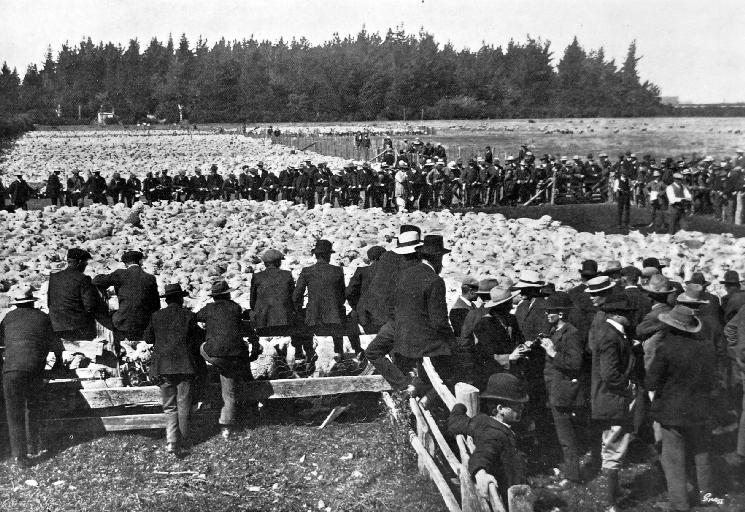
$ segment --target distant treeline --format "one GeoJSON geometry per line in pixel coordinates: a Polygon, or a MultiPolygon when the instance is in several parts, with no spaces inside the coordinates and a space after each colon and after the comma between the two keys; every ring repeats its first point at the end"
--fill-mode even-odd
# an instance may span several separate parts
{"type": "Polygon", "coordinates": [[[100,109],[113,110],[123,123],[144,121],[148,115],[171,122],[179,121],[179,104],[184,118],[194,122],[352,121],[386,119],[573,117],[608,117],[673,115],[672,108],[661,104],[658,87],[638,77],[636,45],[633,41],[621,66],[606,58],[603,49],[586,51],[575,38],[556,64],[549,42],[528,37],[524,43],[510,41],[506,48],[485,45],[475,51],[454,49],[450,44],[439,45],[430,33],[406,34],[402,29],[390,30],[383,36],[362,30],[356,37],[335,38],[321,45],[312,45],[304,38],[290,42],[247,40],[228,42],[223,39],[211,45],[201,38],[193,47],[184,35],[176,44],[152,39],[144,50],[135,39],[125,47],[110,42],[95,44],[89,38],[75,46],[63,45],[55,59],[51,47],[41,68],[30,64],[23,77],[4,65],[0,74],[0,112],[29,113],[36,122],[51,124],[91,121],[100,109]]]}
{"type": "Polygon", "coordinates": [[[34,130],[33,121],[29,115],[5,115],[0,112],[0,139],[12,138],[20,135],[27,131],[34,130]]]}

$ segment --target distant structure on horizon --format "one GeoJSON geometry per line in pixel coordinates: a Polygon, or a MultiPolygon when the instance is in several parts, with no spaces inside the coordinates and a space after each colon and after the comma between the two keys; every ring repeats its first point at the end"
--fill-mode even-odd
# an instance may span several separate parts
{"type": "Polygon", "coordinates": [[[660,102],[664,105],[677,106],[680,104],[679,97],[677,96],[661,96],[660,98],[660,102]]]}

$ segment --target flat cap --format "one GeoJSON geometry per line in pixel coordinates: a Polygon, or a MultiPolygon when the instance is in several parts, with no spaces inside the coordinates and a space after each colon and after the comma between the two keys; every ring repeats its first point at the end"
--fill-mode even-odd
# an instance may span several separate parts
{"type": "Polygon", "coordinates": [[[89,260],[92,258],[91,254],[87,251],[83,249],[77,248],[70,248],[67,252],[67,260],[77,260],[82,261],[89,260]]]}
{"type": "Polygon", "coordinates": [[[281,251],[274,249],[268,249],[261,254],[261,259],[264,263],[280,261],[284,259],[284,255],[281,251]]]}

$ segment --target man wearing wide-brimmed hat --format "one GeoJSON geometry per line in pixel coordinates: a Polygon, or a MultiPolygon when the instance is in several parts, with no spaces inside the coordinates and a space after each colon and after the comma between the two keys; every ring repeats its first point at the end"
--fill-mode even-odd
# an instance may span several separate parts
{"type": "Polygon", "coordinates": [[[659,315],[668,312],[672,309],[668,301],[668,296],[675,291],[665,276],[658,274],[651,277],[648,283],[642,286],[642,290],[646,292],[652,304],[650,310],[636,327],[636,334],[639,340],[642,341],[644,352],[644,367],[648,368],[652,361],[658,345],[662,337],[662,332],[665,326],[659,320],[659,315]]]}
{"type": "Polygon", "coordinates": [[[167,307],[153,313],[143,336],[145,341],[153,346],[150,374],[159,385],[162,405],[166,420],[166,450],[170,453],[178,453],[180,448],[188,448],[190,443],[190,418],[192,407],[192,385],[196,376],[204,373],[205,365],[199,351],[200,346],[204,339],[204,333],[197,323],[197,316],[184,306],[184,299],[189,294],[178,284],[167,284],[161,297],[165,302],[167,307]]]}
{"type": "Polygon", "coordinates": [[[700,308],[698,315],[712,316],[720,320],[720,324],[723,317],[723,313],[719,298],[706,290],[711,283],[707,280],[702,272],[694,272],[689,280],[685,282],[686,285],[693,284],[699,285],[702,287],[702,291],[701,295],[703,299],[707,301],[709,305],[705,305],[700,308]]]}
{"type": "Polygon", "coordinates": [[[490,298],[482,306],[484,313],[473,328],[474,348],[474,385],[483,390],[491,374],[508,371],[524,379],[526,377],[524,359],[529,354],[529,348],[523,344],[525,340],[515,317],[510,313],[514,291],[497,287],[490,289],[490,298]]]}
{"type": "Polygon", "coordinates": [[[481,412],[469,419],[465,404],[456,404],[451,411],[448,423],[448,432],[454,436],[458,435],[471,436],[475,441],[475,451],[469,460],[468,469],[471,477],[475,478],[477,491],[483,497],[487,499],[491,483],[496,486],[503,502],[507,502],[507,489],[511,486],[526,483],[527,461],[524,454],[517,449],[518,443],[512,427],[520,422],[525,405],[529,398],[524,384],[516,377],[508,373],[498,373],[490,376],[485,389],[480,395],[482,403],[481,412]]]}
{"type": "Polygon", "coordinates": [[[233,290],[224,279],[212,284],[210,295],[214,301],[205,305],[196,315],[197,321],[204,324],[205,340],[200,349],[201,354],[207,362],[213,365],[219,370],[223,403],[219,420],[222,430],[223,439],[229,439],[235,427],[238,415],[237,408],[242,405],[240,401],[242,383],[253,379],[250,362],[257,359],[262,351],[258,336],[240,305],[230,299],[233,290]],[[249,350],[244,338],[251,344],[251,350],[249,350]]]}
{"type": "Polygon", "coordinates": [[[17,308],[7,313],[0,324],[0,345],[4,346],[4,362],[2,366],[3,388],[11,451],[15,464],[24,467],[28,464],[27,454],[37,455],[41,449],[40,423],[43,410],[42,403],[44,383],[42,377],[47,355],[56,338],[52,324],[47,314],[34,307],[38,298],[34,296],[31,286],[18,286],[11,294],[11,304],[17,308]]]}
{"type": "Polygon", "coordinates": [[[128,250],[123,253],[121,260],[126,267],[125,269],[118,269],[111,273],[95,276],[92,281],[95,286],[102,290],[113,287],[117,296],[119,305],[112,317],[115,339],[118,342],[124,339],[135,340],[142,340],[142,334],[150,319],[151,314],[160,309],[160,300],[155,276],[146,272],[140,267],[144,257],[143,253],[137,250],[128,250]]]}
{"type": "Polygon", "coordinates": [[[651,408],[651,417],[661,426],[662,444],[661,462],[665,474],[670,505],[672,510],[689,510],[691,506],[687,484],[687,460],[695,459],[697,487],[702,500],[706,496],[717,499],[712,493],[714,487],[712,467],[709,457],[711,431],[709,425],[713,412],[716,365],[714,351],[711,343],[697,335],[703,326],[691,308],[677,304],[671,311],[659,315],[659,320],[667,326],[663,340],[647,373],[645,381],[647,389],[655,393],[651,408]]]}
{"type": "MultiPolygon", "coordinates": [[[[615,510],[619,487],[618,476],[631,438],[626,426],[631,423],[630,406],[632,399],[632,380],[635,376],[636,366],[631,341],[624,332],[629,323],[629,317],[634,311],[626,294],[615,294],[604,297],[599,306],[606,319],[601,322],[594,322],[589,334],[588,346],[592,354],[591,395],[592,418],[603,428],[601,454],[606,493],[605,500],[606,510],[615,510]]],[[[604,284],[590,281],[588,288],[589,293],[601,293],[604,288],[608,290],[614,286],[609,281],[604,284]]]]}
{"type": "MultiPolygon", "coordinates": [[[[316,332],[330,330],[337,334],[332,335],[336,362],[342,362],[344,353],[343,338],[340,331],[346,332],[345,289],[344,275],[341,267],[330,264],[331,253],[334,253],[331,241],[319,238],[311,252],[316,258],[316,263],[301,270],[293,296],[296,311],[302,310],[307,288],[308,295],[304,318],[305,324],[310,327],[316,332]]],[[[360,345],[358,327],[355,325],[350,327],[348,334],[350,344],[359,360],[365,355],[360,345]]]]}
{"type": "Polygon", "coordinates": [[[621,277],[621,285],[623,288],[623,293],[628,296],[633,308],[635,309],[635,313],[631,319],[631,323],[629,327],[632,333],[635,331],[636,327],[650,310],[652,305],[651,301],[643,290],[639,286],[639,280],[641,276],[641,270],[634,266],[627,266],[622,268],[620,273],[621,277]]]}

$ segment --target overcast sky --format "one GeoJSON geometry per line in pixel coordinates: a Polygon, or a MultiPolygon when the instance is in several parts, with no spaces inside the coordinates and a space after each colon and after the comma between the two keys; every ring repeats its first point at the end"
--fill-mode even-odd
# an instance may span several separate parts
{"type": "Polygon", "coordinates": [[[64,41],[75,44],[88,35],[95,41],[112,41],[124,44],[134,36],[145,46],[152,36],[165,40],[172,33],[175,41],[184,32],[192,44],[200,34],[211,43],[223,36],[229,40],[250,37],[273,40],[304,36],[314,43],[330,39],[334,32],[344,35],[358,33],[364,24],[368,31],[384,33],[390,27],[402,24],[408,32],[417,32],[421,26],[441,43],[449,41],[457,48],[477,49],[481,44],[505,45],[509,40],[524,41],[527,34],[551,41],[556,63],[575,34],[586,49],[606,48],[606,56],[622,63],[631,40],[637,39],[640,76],[659,85],[664,96],[679,96],[682,101],[704,102],[745,101],[745,2],[740,0],[435,0],[120,0],[0,0],[0,59],[17,68],[22,77],[28,63],[41,64],[48,44],[56,53],[64,41]]]}

